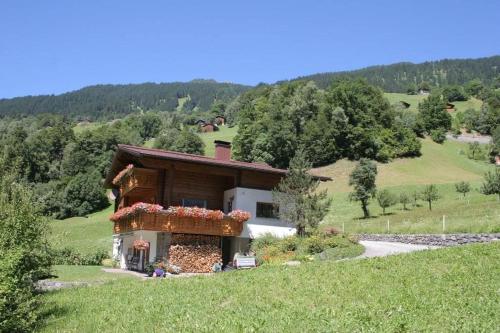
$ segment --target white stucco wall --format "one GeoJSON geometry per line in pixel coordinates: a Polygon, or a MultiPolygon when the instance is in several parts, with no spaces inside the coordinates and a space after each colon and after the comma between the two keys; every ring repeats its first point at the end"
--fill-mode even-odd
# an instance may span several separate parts
{"type": "Polygon", "coordinates": [[[238,187],[224,192],[224,211],[228,213],[228,203],[231,197],[234,197],[232,209],[234,210],[238,209],[250,212],[252,218],[246,222],[240,237],[245,238],[256,238],[264,234],[270,233],[278,237],[285,237],[295,234],[296,230],[293,226],[285,223],[278,219],[270,218],[260,218],[256,217],[256,206],[257,202],[273,203],[272,193],[271,191],[251,189],[247,188],[238,187]]]}

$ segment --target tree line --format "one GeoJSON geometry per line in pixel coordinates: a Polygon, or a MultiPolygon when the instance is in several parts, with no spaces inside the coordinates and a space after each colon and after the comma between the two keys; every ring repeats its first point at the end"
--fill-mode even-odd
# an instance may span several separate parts
{"type": "Polygon", "coordinates": [[[228,102],[241,93],[249,89],[249,86],[229,83],[221,83],[211,80],[194,80],[189,82],[128,84],[124,85],[98,85],[86,87],[82,89],[58,95],[48,95],[20,97],[9,99],[0,99],[0,116],[20,116],[35,115],[43,113],[53,113],[63,115],[78,120],[110,120],[123,117],[129,114],[147,110],[168,111],[175,111],[179,106],[179,99],[185,99],[182,110],[187,112],[196,111],[208,111],[214,101],[228,102]]]}
{"type": "Polygon", "coordinates": [[[447,59],[436,61],[430,61],[418,64],[405,62],[381,66],[373,66],[362,69],[351,71],[328,73],[321,73],[297,78],[296,80],[314,81],[321,88],[327,88],[333,80],[339,77],[358,78],[365,78],[367,82],[380,88],[387,92],[394,92],[405,93],[409,91],[416,91],[418,86],[425,81],[429,86],[442,87],[456,85],[463,85],[472,80],[477,79],[481,80],[484,84],[489,85],[500,86],[500,56],[494,56],[485,58],[471,59],[447,59]]]}

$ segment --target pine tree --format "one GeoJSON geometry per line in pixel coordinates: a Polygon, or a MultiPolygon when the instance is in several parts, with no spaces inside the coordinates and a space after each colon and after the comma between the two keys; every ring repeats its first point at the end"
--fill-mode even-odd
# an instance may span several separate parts
{"type": "Polygon", "coordinates": [[[307,228],[315,229],[328,212],[331,203],[331,199],[327,197],[327,190],[318,192],[319,181],[315,179],[308,172],[311,167],[311,163],[307,161],[305,152],[301,147],[290,162],[290,166],[286,177],[284,177],[273,192],[273,199],[275,203],[279,208],[279,215],[280,219],[296,226],[298,236],[305,236],[307,228]]]}

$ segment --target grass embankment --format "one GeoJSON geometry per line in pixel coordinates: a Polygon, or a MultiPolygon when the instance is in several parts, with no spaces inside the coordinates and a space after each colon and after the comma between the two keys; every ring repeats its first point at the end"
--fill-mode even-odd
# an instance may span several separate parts
{"type": "Polygon", "coordinates": [[[325,222],[347,232],[355,232],[382,233],[386,232],[409,233],[442,233],[442,215],[446,216],[445,233],[464,232],[500,232],[500,205],[495,196],[485,196],[478,192],[484,172],[495,168],[490,163],[471,160],[463,153],[468,149],[466,144],[447,141],[442,146],[427,139],[422,141],[422,157],[410,159],[398,159],[386,164],[378,164],[377,188],[387,188],[396,194],[403,192],[411,194],[415,191],[420,191],[426,184],[436,184],[442,198],[433,203],[433,210],[429,211],[427,203],[419,200],[418,206],[408,205],[405,211],[400,203],[386,210],[388,215],[382,215],[382,210],[375,200],[371,200],[370,210],[373,217],[369,219],[361,219],[362,213],[359,203],[350,201],[347,194],[351,190],[348,184],[349,176],[356,162],[343,160],[331,165],[316,169],[316,173],[332,177],[334,182],[323,183],[321,187],[326,188],[333,197],[332,209],[325,222]],[[471,182],[472,190],[465,199],[455,191],[454,184],[460,181],[471,182]],[[388,219],[390,227],[388,231],[387,224],[388,219]]]}
{"type": "Polygon", "coordinates": [[[265,332],[358,331],[439,331],[497,331],[500,320],[500,299],[497,294],[500,287],[500,243],[456,247],[369,260],[340,262],[324,261],[301,265],[297,267],[271,266],[248,271],[238,271],[206,277],[144,281],[121,280],[98,286],[57,291],[45,295],[46,326],[41,327],[42,332],[68,331],[101,332],[216,331],[221,332],[261,331],[265,332]]]}
{"type": "Polygon", "coordinates": [[[112,223],[108,220],[113,211],[113,207],[111,206],[104,210],[93,214],[91,214],[87,217],[75,217],[63,220],[52,220],[50,224],[52,232],[49,239],[52,245],[56,248],[63,248],[68,247],[77,250],[79,253],[86,254],[94,253],[96,250],[103,249],[107,251],[111,251],[112,241],[112,223]]]}

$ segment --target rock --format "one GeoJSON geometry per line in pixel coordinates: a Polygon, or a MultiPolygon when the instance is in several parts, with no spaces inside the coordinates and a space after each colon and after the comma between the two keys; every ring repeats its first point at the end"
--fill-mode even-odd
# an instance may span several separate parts
{"type": "Polygon", "coordinates": [[[282,265],[293,266],[298,266],[302,263],[299,261],[288,261],[286,262],[282,265]]]}

